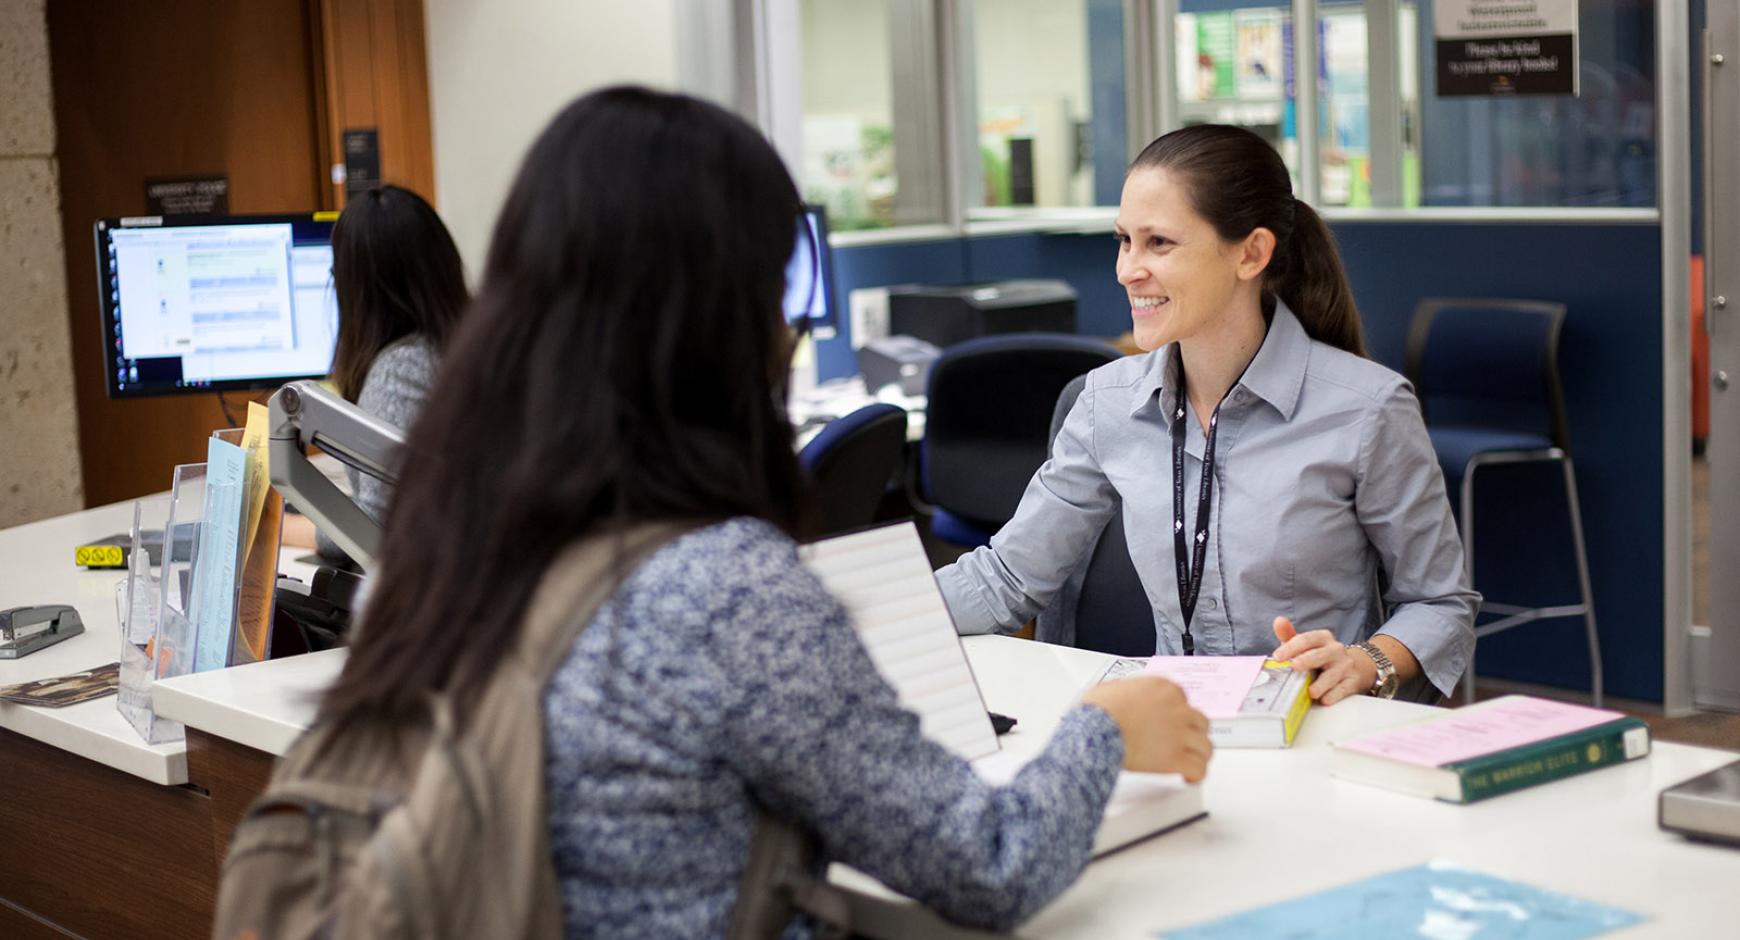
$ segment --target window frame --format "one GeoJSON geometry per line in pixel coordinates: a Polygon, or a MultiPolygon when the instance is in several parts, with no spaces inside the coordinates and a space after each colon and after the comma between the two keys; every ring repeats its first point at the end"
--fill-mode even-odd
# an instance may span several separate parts
{"type": "MultiPolygon", "coordinates": [[[[902,191],[922,193],[922,201],[942,208],[937,217],[880,229],[833,233],[831,243],[840,247],[1015,232],[1094,233],[1109,231],[1116,207],[978,207],[966,196],[982,186],[977,149],[973,0],[890,0],[896,164],[902,191]]],[[[1403,207],[1400,72],[1399,0],[1362,0],[1366,23],[1372,207],[1364,208],[1322,207],[1321,214],[1331,222],[1372,222],[1660,224],[1665,198],[1660,190],[1652,207],[1403,207]]],[[[802,72],[799,0],[733,0],[731,53],[735,108],[767,132],[795,174],[801,169],[802,72]]],[[[1180,126],[1175,70],[1171,54],[1180,0],[1124,0],[1128,153],[1131,159],[1155,136],[1180,126]]],[[[1316,29],[1295,29],[1294,86],[1314,90],[1295,98],[1300,199],[1318,206],[1322,190],[1316,29]]],[[[1656,128],[1658,176],[1667,153],[1658,62],[1656,128]]],[[[696,17],[677,27],[693,37],[718,36],[718,18],[696,17]]],[[[1316,23],[1320,0],[1290,0],[1293,23],[1316,23]]],[[[691,38],[690,47],[719,49],[719,39],[691,38]]]]}

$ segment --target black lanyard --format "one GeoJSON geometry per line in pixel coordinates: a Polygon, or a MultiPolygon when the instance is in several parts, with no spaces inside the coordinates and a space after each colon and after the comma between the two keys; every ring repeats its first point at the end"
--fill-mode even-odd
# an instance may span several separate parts
{"type": "Polygon", "coordinates": [[[1226,398],[1217,404],[1209,420],[1192,544],[1188,546],[1184,529],[1184,466],[1188,400],[1181,362],[1176,404],[1171,424],[1173,448],[1173,490],[1175,559],[1178,593],[1183,622],[1182,642],[1185,655],[1194,655],[1194,641],[1190,628],[1199,594],[1204,568],[1215,468],[1215,448],[1219,411],[1226,398]]]}

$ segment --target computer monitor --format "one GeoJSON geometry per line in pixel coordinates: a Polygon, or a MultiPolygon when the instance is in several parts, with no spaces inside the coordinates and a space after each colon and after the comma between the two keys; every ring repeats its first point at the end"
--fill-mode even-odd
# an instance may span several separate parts
{"type": "Polygon", "coordinates": [[[793,255],[786,269],[785,317],[794,327],[807,322],[810,333],[818,338],[828,338],[834,335],[836,324],[833,272],[825,208],[819,205],[807,205],[802,215],[793,255]]]}
{"type": "Polygon", "coordinates": [[[106,386],[110,398],[273,387],[295,379],[323,377],[330,370],[339,313],[332,284],[331,228],[337,213],[289,215],[209,217],[142,217],[99,220],[95,227],[106,386]]]}

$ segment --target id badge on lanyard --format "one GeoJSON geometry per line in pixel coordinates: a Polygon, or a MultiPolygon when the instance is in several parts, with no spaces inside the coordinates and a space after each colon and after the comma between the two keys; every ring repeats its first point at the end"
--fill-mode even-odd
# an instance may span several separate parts
{"type": "Polygon", "coordinates": [[[1175,565],[1179,601],[1183,622],[1182,644],[1185,655],[1194,655],[1195,645],[1190,626],[1199,597],[1204,568],[1215,475],[1215,452],[1219,413],[1225,398],[1216,406],[1209,419],[1197,505],[1192,535],[1187,539],[1184,529],[1185,476],[1184,469],[1188,398],[1180,361],[1178,392],[1171,427],[1173,458],[1173,488],[1175,565]]]}

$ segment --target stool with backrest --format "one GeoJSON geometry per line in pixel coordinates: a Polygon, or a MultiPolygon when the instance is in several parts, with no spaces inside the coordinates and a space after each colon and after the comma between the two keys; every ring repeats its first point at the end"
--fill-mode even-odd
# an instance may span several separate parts
{"type": "MultiPolygon", "coordinates": [[[[1564,304],[1531,300],[1426,298],[1419,303],[1411,325],[1407,349],[1407,373],[1416,390],[1447,487],[1456,505],[1470,582],[1474,571],[1474,481],[1478,469],[1503,464],[1551,462],[1561,465],[1581,602],[1567,605],[1528,607],[1484,601],[1480,612],[1502,618],[1475,628],[1477,639],[1541,619],[1583,617],[1590,659],[1593,703],[1600,707],[1603,697],[1602,668],[1584,536],[1558,366],[1558,344],[1566,309],[1564,304]]],[[[1472,659],[1463,681],[1464,701],[1473,701],[1474,672],[1472,659]]]]}
{"type": "Polygon", "coordinates": [[[935,508],[931,518],[932,535],[968,547],[982,545],[1011,518],[1029,481],[1048,456],[1051,418],[1060,391],[1075,377],[1120,357],[1119,351],[1099,340],[1065,334],[1023,333],[978,338],[947,347],[929,374],[921,474],[923,499],[935,508]]]}
{"type": "Polygon", "coordinates": [[[875,520],[876,511],[901,462],[907,431],[906,411],[892,404],[879,403],[868,405],[827,424],[799,453],[800,464],[814,482],[819,520],[816,535],[829,535],[869,525],[875,520]]]}

